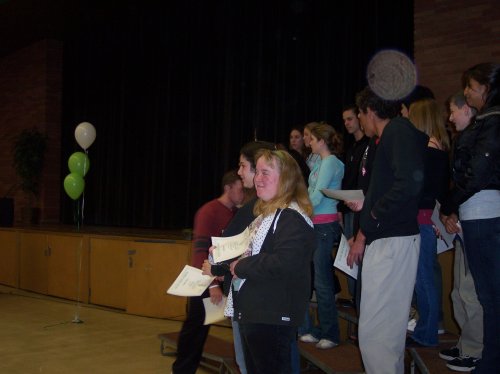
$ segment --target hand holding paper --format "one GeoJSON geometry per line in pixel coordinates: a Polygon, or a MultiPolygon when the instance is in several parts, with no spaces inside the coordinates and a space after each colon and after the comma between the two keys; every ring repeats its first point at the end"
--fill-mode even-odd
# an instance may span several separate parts
{"type": "Polygon", "coordinates": [[[343,234],[341,240],[334,263],[334,266],[345,273],[349,275],[355,279],[357,279],[358,271],[358,265],[354,263],[352,267],[348,266],[347,262],[347,258],[349,253],[350,247],[347,240],[343,234]]]}
{"type": "Polygon", "coordinates": [[[212,276],[211,271],[211,265],[209,261],[208,260],[204,260],[204,262],[202,266],[202,274],[210,276],[212,276]]]}
{"type": "Polygon", "coordinates": [[[206,289],[211,283],[215,277],[208,276],[202,274],[202,270],[188,265],[185,265],[184,269],[181,272],[177,278],[167,291],[168,294],[180,296],[200,296],[206,289]]]}
{"type": "Polygon", "coordinates": [[[440,209],[440,205],[437,201],[432,215],[431,220],[434,224],[437,230],[439,231],[440,235],[437,239],[437,252],[438,254],[454,247],[453,241],[455,237],[455,233],[449,233],[445,227],[440,219],[439,211],[440,209]]]}
{"type": "Polygon", "coordinates": [[[203,302],[205,309],[205,316],[204,325],[212,324],[225,319],[224,310],[226,302],[226,298],[224,296],[221,303],[220,301],[217,305],[212,303],[210,298],[203,298],[203,302]]]}
{"type": "Polygon", "coordinates": [[[247,227],[243,232],[237,235],[229,237],[212,237],[212,243],[214,247],[212,253],[213,258],[215,263],[217,263],[234,258],[241,256],[247,249],[250,243],[250,237],[249,230],[247,227]]]}

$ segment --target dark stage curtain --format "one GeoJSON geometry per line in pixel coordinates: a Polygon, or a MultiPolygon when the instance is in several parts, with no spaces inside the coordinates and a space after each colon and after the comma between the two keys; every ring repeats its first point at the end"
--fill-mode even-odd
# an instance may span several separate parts
{"type": "MultiPolygon", "coordinates": [[[[354,101],[354,94],[366,85],[365,70],[371,57],[380,49],[396,48],[413,57],[413,3],[369,0],[340,2],[331,0],[317,1],[170,1],[154,2],[132,0],[91,6],[85,3],[79,11],[80,15],[64,45],[62,160],[78,149],[72,131],[82,121],[92,122],[97,131],[96,142],[89,148],[90,170],[86,177],[84,224],[172,229],[191,227],[196,208],[220,194],[220,180],[224,171],[237,166],[239,148],[246,142],[255,138],[287,144],[289,129],[293,126],[315,120],[326,120],[342,132],[341,107],[354,101]]],[[[62,218],[65,223],[73,223],[73,203],[65,194],[62,200],[62,218]]],[[[61,171],[63,178],[68,172],[64,162],[61,171]]]]}

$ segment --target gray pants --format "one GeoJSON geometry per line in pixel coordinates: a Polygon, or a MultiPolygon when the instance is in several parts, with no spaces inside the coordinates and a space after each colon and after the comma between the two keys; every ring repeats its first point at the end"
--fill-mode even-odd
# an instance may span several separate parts
{"type": "Polygon", "coordinates": [[[454,283],[451,295],[454,314],[455,319],[461,330],[461,334],[457,346],[460,350],[460,354],[480,358],[482,353],[483,345],[483,310],[481,305],[478,300],[472,275],[466,264],[466,260],[462,242],[456,239],[455,244],[454,271],[454,283]]]}
{"type": "Polygon", "coordinates": [[[359,322],[359,344],[366,373],[371,374],[404,374],[404,360],[405,342],[409,311],[416,278],[420,245],[420,234],[411,236],[386,238],[374,241],[366,248],[363,261],[362,274],[361,306],[359,322]]]}

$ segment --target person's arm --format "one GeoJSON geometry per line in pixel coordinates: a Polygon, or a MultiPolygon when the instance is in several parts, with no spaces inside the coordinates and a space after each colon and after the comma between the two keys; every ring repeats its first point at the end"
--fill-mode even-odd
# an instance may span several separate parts
{"type": "MultiPolygon", "coordinates": [[[[217,232],[218,227],[214,226],[217,221],[212,213],[209,209],[202,209],[199,210],[195,216],[193,231],[192,263],[192,266],[201,269],[203,265],[204,261],[208,259],[208,255],[211,244],[211,233],[217,232]]],[[[220,284],[215,278],[210,287],[214,288],[220,284]]],[[[210,291],[210,294],[214,293],[217,291],[210,291]]]]}
{"type": "Polygon", "coordinates": [[[361,229],[359,229],[355,237],[351,238],[348,243],[349,243],[350,247],[349,253],[347,259],[347,264],[352,268],[355,263],[359,265],[362,261],[365,249],[366,238],[361,229]]]}
{"type": "Polygon", "coordinates": [[[335,157],[328,157],[322,160],[321,163],[318,174],[318,176],[314,190],[310,191],[309,196],[314,209],[315,208],[320,205],[323,199],[329,199],[320,191],[323,189],[329,188],[331,184],[332,180],[337,180],[339,190],[341,187],[341,183],[344,173],[344,167],[343,163],[335,157]]]}
{"type": "Polygon", "coordinates": [[[224,276],[230,272],[230,270],[229,263],[214,264],[210,264],[206,259],[202,266],[203,274],[219,277],[224,276]]]}

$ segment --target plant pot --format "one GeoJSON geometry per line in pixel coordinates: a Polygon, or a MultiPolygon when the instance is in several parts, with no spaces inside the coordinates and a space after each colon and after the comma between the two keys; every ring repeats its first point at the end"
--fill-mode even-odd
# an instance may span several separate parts
{"type": "Polygon", "coordinates": [[[11,227],[13,226],[14,218],[14,199],[12,198],[0,198],[0,226],[3,227],[11,227]]]}

